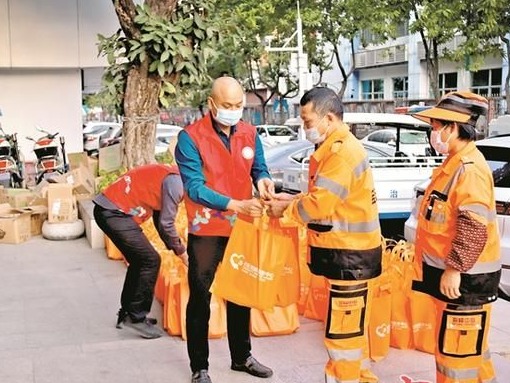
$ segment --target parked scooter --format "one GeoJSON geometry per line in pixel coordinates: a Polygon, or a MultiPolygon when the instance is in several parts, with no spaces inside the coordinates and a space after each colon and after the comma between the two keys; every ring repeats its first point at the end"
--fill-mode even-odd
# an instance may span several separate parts
{"type": "Polygon", "coordinates": [[[54,175],[67,173],[68,167],[65,149],[65,141],[64,137],[59,137],[59,142],[56,139],[59,133],[51,133],[38,127],[37,130],[46,134],[37,140],[30,137],[25,137],[35,143],[33,149],[37,158],[36,169],[36,184],[38,184],[44,179],[51,179],[54,175]],[[60,152],[59,149],[59,145],[60,143],[60,152]]]}
{"type": "Polygon", "coordinates": [[[16,133],[10,134],[5,133],[0,125],[0,185],[5,187],[24,188],[24,168],[19,149],[16,133]]]}

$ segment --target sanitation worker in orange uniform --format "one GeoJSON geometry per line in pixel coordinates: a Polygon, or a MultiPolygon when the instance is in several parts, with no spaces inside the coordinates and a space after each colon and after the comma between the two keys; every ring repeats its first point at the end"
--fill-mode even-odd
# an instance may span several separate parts
{"type": "Polygon", "coordinates": [[[467,91],[459,91],[446,94],[434,108],[417,113],[415,116],[432,124],[431,143],[437,152],[446,156],[442,165],[433,172],[432,179],[423,196],[417,201],[418,223],[415,241],[417,258],[422,261],[423,271],[422,280],[414,283],[414,289],[427,293],[435,298],[437,312],[436,383],[470,383],[497,382],[489,351],[488,342],[492,303],[496,300],[501,272],[500,247],[495,204],[494,186],[492,172],[480,151],[476,147],[475,143],[477,118],[487,115],[488,103],[485,98],[467,91]]]}
{"type": "Polygon", "coordinates": [[[314,88],[304,94],[300,102],[306,138],[317,147],[310,159],[308,192],[297,197],[278,193],[273,200],[266,202],[271,215],[308,226],[309,268],[313,274],[325,276],[330,283],[329,306],[326,324],[325,343],[329,357],[325,370],[325,383],[377,382],[378,378],[370,371],[368,355],[368,324],[372,302],[373,280],[381,274],[381,234],[372,173],[365,149],[343,121],[343,105],[335,92],[327,88],[314,88]]]}

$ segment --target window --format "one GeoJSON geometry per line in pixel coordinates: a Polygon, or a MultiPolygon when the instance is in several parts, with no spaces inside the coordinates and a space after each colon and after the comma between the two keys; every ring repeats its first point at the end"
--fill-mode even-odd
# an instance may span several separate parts
{"type": "Polygon", "coordinates": [[[502,68],[497,68],[495,69],[481,70],[476,72],[472,72],[472,86],[471,88],[473,92],[484,96],[498,96],[501,94],[502,76],[502,68]]]}
{"type": "Polygon", "coordinates": [[[378,132],[375,132],[369,135],[371,136],[368,137],[368,141],[375,142],[385,142],[385,138],[383,130],[378,132]]]}
{"type": "Polygon", "coordinates": [[[449,73],[443,73],[439,74],[439,87],[440,95],[442,96],[447,93],[458,90],[457,89],[457,72],[453,72],[449,73]]]}
{"type": "Polygon", "coordinates": [[[425,132],[415,131],[404,131],[402,130],[400,134],[400,143],[403,144],[428,144],[428,140],[427,135],[425,132]]]}
{"type": "Polygon", "coordinates": [[[375,79],[373,80],[366,80],[362,81],[362,100],[384,99],[384,79],[375,79]]]}
{"type": "Polygon", "coordinates": [[[393,78],[393,98],[396,99],[404,99],[408,98],[408,77],[399,77],[397,78],[393,78]]]}
{"type": "Polygon", "coordinates": [[[408,21],[405,21],[405,22],[398,24],[396,30],[396,37],[403,37],[409,35],[409,25],[408,21]]]}
{"type": "Polygon", "coordinates": [[[510,150],[506,148],[494,146],[483,146],[479,145],[478,148],[482,153],[486,159],[488,164],[492,171],[494,182],[495,187],[510,188],[510,150]]]}
{"type": "Polygon", "coordinates": [[[295,161],[299,163],[302,163],[306,161],[312,155],[316,148],[312,147],[300,151],[290,156],[295,161]]]}

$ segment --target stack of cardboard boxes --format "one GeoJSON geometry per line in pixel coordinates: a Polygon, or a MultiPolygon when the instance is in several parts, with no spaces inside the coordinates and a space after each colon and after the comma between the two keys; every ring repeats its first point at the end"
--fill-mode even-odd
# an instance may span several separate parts
{"type": "Polygon", "coordinates": [[[0,243],[10,243],[15,244],[27,241],[30,237],[40,235],[43,222],[47,219],[49,223],[58,223],[73,222],[78,219],[78,206],[77,202],[82,200],[91,201],[95,194],[95,181],[98,171],[98,160],[87,157],[86,153],[72,153],[68,155],[70,170],[65,174],[53,177],[50,182],[44,180],[32,189],[26,189],[0,188],[0,243]]]}

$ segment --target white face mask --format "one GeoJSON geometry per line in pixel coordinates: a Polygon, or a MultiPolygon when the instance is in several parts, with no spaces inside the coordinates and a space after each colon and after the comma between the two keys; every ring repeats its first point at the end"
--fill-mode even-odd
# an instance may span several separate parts
{"type": "Polygon", "coordinates": [[[319,121],[319,122],[316,126],[308,129],[305,129],[305,136],[307,140],[316,145],[322,143],[325,139],[327,133],[329,129],[329,125],[325,133],[321,135],[317,127],[318,126],[320,125],[325,116],[319,121]]]}
{"type": "Polygon", "coordinates": [[[224,126],[234,126],[239,122],[242,117],[243,113],[243,108],[238,109],[234,110],[218,108],[215,104],[216,110],[216,116],[213,115],[214,119],[220,124],[224,126]]]}
{"type": "Polygon", "coordinates": [[[441,135],[442,131],[446,128],[446,126],[439,130],[434,130],[431,132],[431,136],[430,138],[432,147],[434,148],[436,152],[441,153],[439,154],[447,155],[449,151],[449,141],[452,136],[452,132],[449,136],[448,138],[444,143],[441,139],[441,135]]]}

